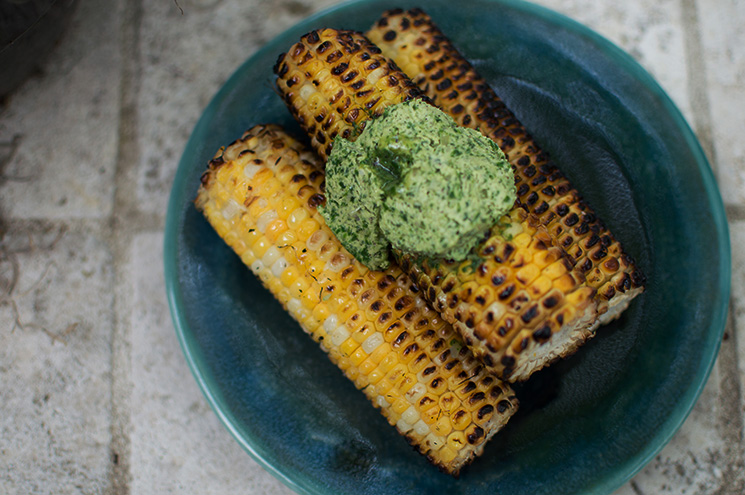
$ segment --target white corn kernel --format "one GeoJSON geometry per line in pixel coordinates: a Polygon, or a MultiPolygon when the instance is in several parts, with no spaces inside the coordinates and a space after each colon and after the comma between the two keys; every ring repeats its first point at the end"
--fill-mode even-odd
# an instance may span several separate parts
{"type": "Polygon", "coordinates": [[[283,272],[288,266],[288,262],[284,257],[280,257],[271,267],[272,274],[276,277],[280,277],[283,272]]]}
{"type": "Polygon", "coordinates": [[[367,75],[366,79],[369,84],[371,85],[375,85],[378,80],[386,73],[386,69],[383,67],[379,67],[367,75]]]}
{"type": "Polygon", "coordinates": [[[418,412],[414,406],[410,406],[406,411],[404,411],[401,417],[405,421],[411,424],[414,424],[421,419],[418,412]]]}
{"type": "Polygon", "coordinates": [[[426,393],[427,389],[425,385],[421,383],[417,383],[408,390],[405,395],[406,398],[409,402],[414,403],[426,393]]]}
{"type": "Polygon", "coordinates": [[[256,260],[251,264],[250,268],[253,273],[257,275],[263,269],[264,265],[261,260],[256,260]]]}
{"type": "Polygon", "coordinates": [[[308,101],[312,94],[316,92],[314,86],[309,83],[306,83],[300,88],[299,93],[299,97],[300,101],[308,101]]]}
{"type": "Polygon", "coordinates": [[[230,220],[234,218],[242,209],[241,205],[238,202],[231,198],[226,203],[222,210],[222,215],[226,220],[230,220]]]}
{"type": "Polygon", "coordinates": [[[362,344],[362,348],[367,354],[371,354],[376,348],[384,342],[383,334],[376,332],[369,336],[362,344]]]}
{"type": "Polygon", "coordinates": [[[287,306],[288,311],[293,314],[300,310],[303,306],[301,299],[293,298],[288,301],[287,306]]]}
{"type": "Polygon", "coordinates": [[[347,255],[342,252],[336,252],[328,261],[325,266],[325,270],[331,271],[337,273],[339,272],[349,264],[351,260],[347,255]]]}
{"type": "Polygon", "coordinates": [[[328,333],[329,333],[335,329],[338,325],[338,318],[336,315],[332,315],[325,319],[323,326],[324,330],[328,333]]]}
{"type": "Polygon", "coordinates": [[[425,440],[427,444],[431,447],[433,451],[437,451],[446,444],[444,439],[432,433],[431,433],[426,436],[425,440]]]}
{"type": "Polygon", "coordinates": [[[345,325],[339,325],[337,328],[330,332],[328,332],[331,337],[333,344],[337,346],[341,345],[348,338],[350,334],[348,330],[345,325]]]}
{"type": "Polygon", "coordinates": [[[417,421],[413,426],[414,430],[418,435],[423,436],[424,436],[431,432],[429,426],[422,420],[417,421]]]}
{"type": "Polygon", "coordinates": [[[258,217],[256,224],[257,228],[260,232],[264,233],[269,223],[279,217],[276,210],[272,209],[265,212],[258,217]]]}
{"type": "Polygon", "coordinates": [[[411,424],[405,421],[404,421],[402,417],[396,424],[397,429],[401,432],[405,433],[411,430],[413,427],[411,424]]]}
{"type": "Polygon", "coordinates": [[[283,257],[280,251],[276,246],[271,246],[266,252],[262,258],[263,265],[271,267],[277,260],[283,257]]]}
{"type": "Polygon", "coordinates": [[[257,172],[263,168],[263,166],[252,163],[248,163],[244,168],[244,174],[247,179],[252,179],[257,172]]]}

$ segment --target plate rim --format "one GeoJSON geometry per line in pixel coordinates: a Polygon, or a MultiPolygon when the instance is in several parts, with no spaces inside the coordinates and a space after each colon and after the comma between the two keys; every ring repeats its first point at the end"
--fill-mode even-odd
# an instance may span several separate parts
{"type": "MultiPolygon", "coordinates": [[[[702,357],[704,365],[696,379],[696,386],[686,389],[685,399],[679,403],[686,406],[674,409],[655,436],[656,441],[647,442],[643,450],[632,456],[610,474],[598,480],[596,484],[587,487],[588,493],[610,493],[631,479],[665,447],[687,419],[706,385],[716,360],[726,328],[731,287],[731,252],[729,228],[722,198],[711,166],[695,133],[679,109],[653,76],[633,57],[608,39],[580,22],[549,8],[523,0],[481,0],[485,3],[504,5],[565,28],[588,39],[593,45],[622,65],[624,70],[655,94],[680,132],[693,155],[700,174],[717,233],[717,240],[720,246],[718,272],[720,279],[720,304],[712,311],[715,316],[709,326],[708,340],[717,338],[702,357]]],[[[277,479],[296,492],[305,495],[320,495],[324,493],[312,490],[300,483],[295,477],[272,464],[237,428],[237,419],[227,412],[225,406],[211,389],[202,365],[187,342],[186,331],[191,327],[180,308],[183,304],[178,274],[178,227],[184,199],[179,193],[186,189],[186,177],[193,166],[184,152],[178,163],[168,201],[164,232],[163,255],[166,294],[171,318],[179,343],[192,375],[211,408],[231,435],[254,460],[277,479]]],[[[302,26],[308,26],[333,13],[365,5],[380,4],[382,13],[386,8],[387,0],[351,0],[328,7],[306,17],[277,34],[243,61],[222,84],[203,110],[185,145],[185,150],[189,149],[195,136],[201,135],[214,115],[217,104],[227,96],[230,87],[238,81],[246,66],[271,51],[276,51],[276,42],[302,26]]]]}

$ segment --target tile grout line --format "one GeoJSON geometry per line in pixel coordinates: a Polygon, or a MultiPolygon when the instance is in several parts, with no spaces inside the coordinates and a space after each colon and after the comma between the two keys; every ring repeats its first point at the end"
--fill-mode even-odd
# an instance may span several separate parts
{"type": "Polygon", "coordinates": [[[112,337],[110,455],[109,485],[108,490],[111,495],[129,495],[132,476],[131,467],[131,349],[130,338],[132,322],[127,318],[127,308],[131,308],[131,295],[127,288],[131,283],[126,269],[133,225],[138,225],[135,205],[132,201],[139,153],[137,138],[137,98],[140,86],[140,73],[139,28],[142,15],[142,0],[123,0],[121,4],[120,40],[121,72],[120,107],[117,150],[114,180],[114,199],[109,226],[110,242],[114,267],[114,294],[113,309],[114,321],[112,337]]]}
{"type": "MultiPolygon", "coordinates": [[[[721,484],[714,493],[718,495],[738,495],[745,492],[745,477],[743,473],[744,460],[741,455],[743,439],[743,418],[740,410],[742,401],[740,377],[738,368],[736,322],[733,303],[730,299],[723,343],[720,347],[717,364],[720,374],[719,382],[720,387],[719,400],[717,428],[725,443],[724,453],[727,465],[722,468],[721,484]]],[[[719,172],[716,149],[713,134],[712,116],[706,77],[706,67],[701,29],[699,21],[697,0],[681,0],[682,22],[683,26],[689,97],[693,113],[693,126],[708,159],[714,176],[718,179],[719,172]]],[[[732,213],[743,214],[742,208],[727,207],[728,216],[732,213]]]]}

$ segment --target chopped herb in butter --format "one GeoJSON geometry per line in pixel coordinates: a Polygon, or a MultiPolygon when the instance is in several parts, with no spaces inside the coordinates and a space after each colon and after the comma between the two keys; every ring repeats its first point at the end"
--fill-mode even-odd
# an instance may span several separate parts
{"type": "Polygon", "coordinates": [[[327,201],[321,212],[327,223],[343,244],[360,262],[372,269],[383,269],[389,265],[390,247],[426,259],[465,259],[470,251],[477,246],[497,220],[512,207],[516,197],[513,172],[503,153],[494,142],[474,130],[461,127],[445,113],[421,100],[411,100],[388,108],[383,115],[369,122],[355,143],[337,137],[326,167],[326,189],[327,201]]]}

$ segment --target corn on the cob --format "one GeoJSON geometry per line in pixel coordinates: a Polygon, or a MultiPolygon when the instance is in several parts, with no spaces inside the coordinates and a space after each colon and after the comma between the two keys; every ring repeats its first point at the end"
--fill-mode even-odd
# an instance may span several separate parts
{"type": "Polygon", "coordinates": [[[310,138],[312,146],[325,161],[330,153],[334,138],[338,135],[353,140],[361,131],[366,121],[382,113],[383,109],[392,104],[423,96],[420,91],[392,61],[380,55],[380,49],[372,44],[361,33],[327,28],[308,33],[286,53],[280,55],[274,67],[278,88],[288,107],[310,138]]]}
{"type": "MultiPolygon", "coordinates": [[[[565,255],[554,244],[550,237],[543,239],[533,238],[537,230],[527,225],[528,220],[519,210],[503,218],[504,224],[493,229],[491,238],[482,247],[496,246],[504,242],[503,232],[526,233],[521,244],[506,244],[507,248],[517,250],[509,257],[492,257],[486,250],[476,262],[482,275],[477,279],[444,261],[436,267],[415,263],[404,253],[398,253],[398,259],[424,290],[425,296],[444,317],[449,322],[455,326],[477,355],[504,380],[522,380],[557,358],[571,353],[593,333],[597,305],[591,301],[596,291],[588,287],[580,287],[585,278],[571,267],[551,278],[537,276],[544,270],[545,256],[534,256],[533,246],[543,246],[560,268],[569,265],[565,255]],[[510,285],[515,292],[507,293],[489,308],[480,306],[476,299],[460,295],[468,286],[471,292],[476,292],[474,285],[482,284],[484,290],[495,290],[495,283],[502,275],[507,282],[500,292],[510,285]],[[560,302],[551,307],[542,306],[541,298],[553,287],[551,301],[556,300],[560,302]],[[454,276],[448,278],[448,286],[442,286],[445,276],[452,271],[454,276]],[[451,299],[456,294],[457,304],[451,299]]],[[[300,92],[290,91],[297,84],[313,85],[314,80],[326,80],[336,60],[330,63],[324,60],[323,54],[304,41],[302,49],[295,47],[290,50],[310,70],[301,77],[298,70],[283,69],[287,55],[280,57],[277,84],[286,101],[301,124],[309,118],[308,107],[330,108],[336,90],[312,93],[312,103],[300,92]],[[288,85],[287,80],[302,82],[288,85]]],[[[333,132],[354,137],[353,133],[370,115],[356,114],[354,122],[342,121],[333,132]]],[[[320,47],[341,36],[335,31],[328,29],[304,36],[303,40],[310,38],[320,47]]],[[[360,84],[365,84],[365,63],[358,60],[344,61],[344,71],[358,75],[360,84]]],[[[344,109],[361,107],[366,99],[350,93],[345,95],[344,109]]],[[[395,96],[375,100],[377,110],[380,114],[385,107],[401,102],[401,98],[395,96]]],[[[310,136],[322,142],[330,142],[332,132],[320,127],[310,136]]],[[[367,43],[359,34],[344,34],[354,37],[359,45],[367,43]]],[[[396,81],[404,81],[406,76],[397,74],[396,81]]],[[[395,66],[384,60],[380,65],[395,66]]]]}
{"type": "Polygon", "coordinates": [[[502,378],[511,381],[525,380],[536,370],[572,352],[592,335],[597,317],[597,305],[594,300],[595,289],[584,284],[584,276],[572,266],[567,256],[537,219],[520,208],[515,208],[494,227],[488,240],[480,246],[475,257],[461,262],[417,263],[408,254],[396,253],[400,266],[413,277],[435,309],[458,329],[473,352],[502,378]]]}
{"type": "Polygon", "coordinates": [[[350,256],[326,226],[316,207],[324,202],[323,189],[324,175],[317,157],[276,126],[256,126],[214,157],[203,177],[196,204],[224,240],[338,366],[415,448],[446,472],[456,475],[467,462],[481,453],[487,440],[505,424],[518,406],[511,388],[486,370],[461,342],[455,330],[428,307],[399,267],[382,272],[369,271],[350,256]]]}
{"type": "Polygon", "coordinates": [[[603,324],[617,317],[643,289],[645,278],[631,258],[574,189],[569,182],[492,89],[435,25],[430,17],[418,8],[407,11],[398,9],[389,11],[365,34],[412,79],[434,103],[464,126],[479,129],[499,145],[515,169],[518,200],[545,225],[574,263],[586,275],[586,285],[597,289],[599,323],[603,324]]]}

